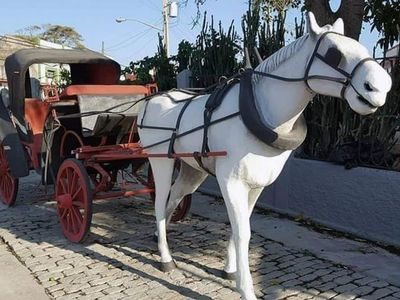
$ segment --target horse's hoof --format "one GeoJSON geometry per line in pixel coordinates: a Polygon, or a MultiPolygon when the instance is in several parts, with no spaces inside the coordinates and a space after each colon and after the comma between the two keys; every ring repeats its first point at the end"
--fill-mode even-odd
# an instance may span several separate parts
{"type": "Polygon", "coordinates": [[[222,276],[220,276],[224,279],[229,280],[235,280],[236,276],[236,273],[235,272],[229,273],[224,270],[222,272],[222,276]]]}
{"type": "Polygon", "coordinates": [[[161,264],[160,270],[165,273],[169,272],[173,270],[177,267],[174,261],[173,260],[169,262],[163,263],[162,261],[161,264]]]}

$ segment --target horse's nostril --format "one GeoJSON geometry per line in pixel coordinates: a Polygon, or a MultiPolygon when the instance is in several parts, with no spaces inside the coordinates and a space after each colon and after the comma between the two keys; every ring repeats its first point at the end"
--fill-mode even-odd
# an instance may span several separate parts
{"type": "Polygon", "coordinates": [[[364,86],[366,90],[370,92],[374,90],[373,89],[369,83],[367,82],[363,84],[365,85],[364,86]]]}

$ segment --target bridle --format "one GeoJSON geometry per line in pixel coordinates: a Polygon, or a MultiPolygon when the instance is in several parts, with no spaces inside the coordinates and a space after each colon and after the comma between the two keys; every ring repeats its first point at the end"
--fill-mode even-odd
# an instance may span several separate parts
{"type": "Polygon", "coordinates": [[[328,34],[333,34],[345,36],[337,32],[327,31],[322,34],[318,40],[306,68],[304,77],[298,78],[289,78],[267,73],[254,70],[253,74],[278,80],[288,82],[304,82],[310,91],[314,92],[309,84],[309,80],[324,80],[338,83],[343,85],[341,92],[341,98],[346,101],[345,94],[347,89],[350,85],[358,95],[360,101],[372,108],[377,108],[370,103],[370,102],[366,100],[353,84],[352,80],[359,69],[362,65],[369,61],[378,62],[371,57],[368,57],[359,61],[353,69],[351,73],[349,73],[342,69],[338,66],[342,57],[340,51],[335,48],[329,48],[326,56],[321,55],[318,51],[320,47],[321,43],[328,34]],[[343,78],[320,75],[309,75],[313,63],[317,58],[344,76],[343,78]]]}

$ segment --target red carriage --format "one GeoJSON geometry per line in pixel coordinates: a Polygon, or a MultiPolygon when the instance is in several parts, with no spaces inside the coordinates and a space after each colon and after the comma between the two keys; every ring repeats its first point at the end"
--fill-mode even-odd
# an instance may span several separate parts
{"type": "MultiPolygon", "coordinates": [[[[25,49],[17,52],[7,58],[5,63],[9,88],[9,101],[0,101],[0,194],[2,202],[8,206],[14,205],[17,197],[18,179],[29,175],[31,169],[42,175],[42,184],[54,184],[57,209],[63,233],[71,242],[82,242],[89,232],[92,216],[92,201],[96,200],[149,194],[151,199],[155,200],[155,192],[151,170],[148,163],[148,155],[141,146],[136,130],[136,119],[139,106],[137,100],[155,93],[158,88],[154,85],[118,85],[120,74],[120,65],[113,60],[95,52],[82,50],[25,49]],[[62,89],[55,85],[40,85],[31,72],[41,73],[33,68],[39,64],[47,66],[62,66],[70,75],[62,89]]],[[[184,198],[174,215],[173,222],[183,219],[190,208],[191,194],[184,198]]],[[[168,157],[161,153],[158,157],[168,157]]]]}

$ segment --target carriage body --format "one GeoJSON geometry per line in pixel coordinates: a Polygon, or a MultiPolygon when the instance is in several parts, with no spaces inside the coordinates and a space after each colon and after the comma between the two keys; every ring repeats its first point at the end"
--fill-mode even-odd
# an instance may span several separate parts
{"type": "MultiPolygon", "coordinates": [[[[154,200],[154,186],[146,154],[143,150],[138,139],[136,121],[141,102],[137,101],[158,91],[156,84],[142,85],[119,85],[121,69],[117,62],[96,52],[85,50],[43,49],[22,49],[8,57],[5,62],[9,89],[9,103],[0,100],[0,175],[2,202],[10,207],[15,203],[18,187],[18,178],[28,176],[32,169],[41,175],[43,184],[54,184],[58,212],[64,235],[73,242],[81,242],[86,237],[90,227],[92,212],[92,200],[114,198],[147,194],[154,200]],[[70,74],[67,85],[62,88],[54,84],[42,85],[40,93],[33,91],[35,80],[30,73],[31,65],[41,64],[65,66],[70,74]],[[128,173],[130,180],[126,179],[128,173]]],[[[175,219],[182,219],[186,214],[191,201],[188,196],[184,209],[175,219]]]]}

